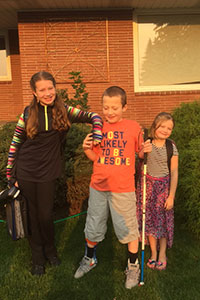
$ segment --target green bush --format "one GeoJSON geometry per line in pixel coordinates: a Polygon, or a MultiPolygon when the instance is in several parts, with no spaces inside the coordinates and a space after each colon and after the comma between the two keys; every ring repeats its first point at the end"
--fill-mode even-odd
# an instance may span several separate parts
{"type": "Polygon", "coordinates": [[[8,153],[10,145],[13,135],[16,124],[17,123],[11,122],[13,123],[4,124],[0,130],[0,172],[0,188],[1,190],[5,188],[6,188],[7,184],[6,175],[6,169],[8,157],[8,153]]]}
{"type": "Polygon", "coordinates": [[[175,141],[179,151],[179,179],[177,191],[176,196],[175,208],[178,215],[184,218],[184,224],[193,232],[198,236],[200,236],[200,102],[195,101],[195,102],[186,104],[182,104],[180,108],[174,109],[173,116],[175,120],[175,126],[172,137],[175,141]]]}
{"type": "Polygon", "coordinates": [[[180,159],[180,178],[179,187],[177,191],[177,196],[179,200],[179,210],[181,214],[184,218],[187,225],[193,232],[200,236],[200,149],[200,135],[198,138],[191,140],[190,145],[188,149],[182,151],[182,156],[180,159]]]}
{"type": "Polygon", "coordinates": [[[90,178],[92,171],[92,163],[85,155],[82,148],[82,144],[83,140],[87,134],[91,131],[91,126],[84,124],[73,124],[70,129],[67,136],[66,143],[64,151],[63,160],[63,168],[62,175],[57,181],[55,197],[55,205],[61,207],[67,202],[68,206],[68,211],[69,215],[80,213],[86,202],[88,197],[89,191],[89,184],[90,178]]]}
{"type": "MultiPolygon", "coordinates": [[[[14,131],[16,124],[17,123],[9,123],[4,125],[3,125],[0,130],[0,175],[0,191],[6,188],[7,186],[6,172],[6,168],[7,164],[9,147],[11,142],[14,131]]],[[[5,218],[5,210],[4,206],[5,202],[1,200],[0,205],[0,219],[5,218]]]]}
{"type": "Polygon", "coordinates": [[[87,172],[87,166],[88,160],[85,155],[82,148],[82,143],[86,135],[90,132],[91,132],[91,128],[89,125],[83,124],[73,124],[70,129],[67,135],[66,144],[64,154],[65,168],[65,172],[67,177],[73,177],[77,175],[77,173],[82,172],[87,172]],[[86,162],[86,168],[80,168],[79,165],[83,166],[81,165],[86,162]]]}
{"type": "MultiPolygon", "coordinates": [[[[62,177],[58,180],[57,187],[55,203],[61,206],[67,201],[69,208],[69,215],[76,214],[80,212],[85,206],[86,201],[88,197],[89,189],[89,183],[92,170],[92,164],[85,155],[82,148],[82,143],[85,137],[91,130],[90,125],[82,124],[72,124],[67,136],[63,159],[64,164],[62,177]]],[[[68,78],[72,80],[72,86],[74,91],[74,95],[70,99],[67,89],[58,90],[58,94],[63,98],[65,103],[68,105],[76,107],[84,111],[89,110],[88,99],[88,94],[86,91],[86,85],[82,82],[82,77],[79,72],[70,72],[70,77],[68,78]]]]}
{"type": "Polygon", "coordinates": [[[82,73],[80,72],[74,72],[74,71],[69,73],[70,77],[68,78],[70,79],[74,82],[72,82],[72,87],[74,91],[74,94],[71,99],[68,94],[67,89],[62,89],[58,90],[58,95],[59,95],[64,99],[65,103],[71,106],[80,108],[81,109],[85,111],[90,109],[88,108],[90,108],[88,104],[88,94],[86,91],[86,86],[83,82],[82,80],[83,78],[80,74],[82,73]]]}
{"type": "Polygon", "coordinates": [[[190,145],[190,141],[193,139],[197,138],[200,134],[200,101],[194,101],[196,102],[188,103],[182,103],[180,107],[175,109],[173,112],[173,116],[175,120],[175,127],[173,131],[172,138],[174,137],[176,143],[179,149],[179,151],[181,151],[185,149],[190,145]]]}

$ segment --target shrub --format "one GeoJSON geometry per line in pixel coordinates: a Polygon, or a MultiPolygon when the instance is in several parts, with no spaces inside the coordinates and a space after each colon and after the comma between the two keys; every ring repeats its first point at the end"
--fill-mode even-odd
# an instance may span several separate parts
{"type": "MultiPolygon", "coordinates": [[[[83,140],[87,134],[91,131],[90,125],[82,124],[72,124],[69,132],[67,135],[66,143],[63,158],[64,164],[62,177],[58,180],[56,193],[56,197],[55,201],[60,207],[66,202],[66,198],[69,206],[69,215],[79,213],[86,202],[88,197],[89,189],[89,183],[92,170],[92,164],[86,157],[82,149],[82,144],[83,140]],[[64,186],[64,194],[62,192],[64,186]]],[[[84,111],[89,110],[88,101],[88,94],[86,91],[86,85],[82,81],[82,77],[79,72],[70,72],[70,77],[69,78],[73,81],[72,86],[74,91],[74,95],[71,99],[66,89],[58,90],[58,94],[62,97],[67,105],[73,106],[78,108],[84,111]]]]}
{"type": "Polygon", "coordinates": [[[89,188],[89,183],[92,170],[92,164],[85,155],[82,148],[82,142],[85,137],[91,130],[90,126],[83,124],[73,124],[67,136],[65,148],[63,158],[63,170],[62,175],[57,181],[56,191],[55,196],[55,204],[60,207],[64,205],[67,200],[68,207],[68,211],[69,215],[74,214],[80,213],[84,204],[88,198],[89,188]]]}
{"type": "MultiPolygon", "coordinates": [[[[6,188],[7,187],[6,170],[8,155],[9,148],[12,138],[15,126],[16,126],[16,123],[10,123],[3,125],[0,130],[0,175],[0,191],[6,188]]],[[[1,201],[0,204],[0,219],[3,218],[5,218],[5,210],[4,206],[5,202],[1,201]]]]}
{"type": "Polygon", "coordinates": [[[187,104],[182,104],[180,108],[174,109],[173,116],[175,120],[175,126],[172,137],[175,141],[179,151],[179,181],[176,196],[175,208],[178,215],[184,218],[184,222],[187,227],[197,235],[200,236],[200,203],[199,205],[200,197],[200,102],[195,101],[195,102],[187,104]]]}
{"type": "Polygon", "coordinates": [[[185,149],[190,145],[190,141],[193,139],[197,138],[200,134],[200,101],[194,101],[196,102],[188,103],[182,103],[180,107],[175,109],[173,113],[173,116],[175,120],[175,127],[173,131],[172,138],[174,137],[176,143],[178,147],[179,151],[181,151],[185,149]]]}
{"type": "Polygon", "coordinates": [[[179,203],[179,210],[187,225],[193,232],[200,236],[200,157],[200,136],[198,138],[191,140],[189,148],[182,151],[180,159],[180,178],[179,187],[177,191],[177,195],[179,203]]]}
{"type": "Polygon", "coordinates": [[[8,153],[10,145],[14,131],[16,124],[15,122],[14,122],[3,125],[2,128],[0,130],[0,142],[1,140],[0,147],[0,188],[1,190],[5,188],[6,188],[7,184],[6,175],[6,169],[8,157],[8,153]]]}
{"type": "Polygon", "coordinates": [[[87,111],[85,110],[89,110],[88,99],[88,94],[85,89],[86,89],[86,85],[84,84],[82,80],[84,78],[79,74],[82,72],[74,72],[74,71],[69,73],[70,77],[68,78],[70,79],[74,82],[72,82],[72,87],[74,91],[74,94],[72,98],[69,98],[69,93],[68,95],[67,89],[62,89],[58,90],[58,94],[64,99],[65,103],[71,106],[80,108],[81,109],[87,111]]]}

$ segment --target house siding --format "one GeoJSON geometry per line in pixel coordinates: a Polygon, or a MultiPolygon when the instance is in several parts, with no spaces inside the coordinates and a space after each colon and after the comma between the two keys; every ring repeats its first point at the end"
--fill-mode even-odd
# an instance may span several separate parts
{"type": "Polygon", "coordinates": [[[0,94],[3,88],[6,99],[14,99],[14,102],[8,102],[7,108],[4,106],[3,112],[0,108],[0,118],[6,120],[13,120],[20,110],[31,101],[32,97],[29,85],[29,81],[32,74],[41,70],[46,70],[51,72],[55,75],[57,82],[57,88],[67,88],[70,94],[73,92],[68,77],[68,71],[77,71],[77,63],[72,61],[74,57],[69,57],[69,66],[63,69],[62,74],[67,80],[57,78],[57,72],[60,67],[56,67],[65,57],[55,60],[51,54],[53,48],[53,44],[63,33],[63,43],[59,44],[60,58],[62,55],[61,47],[66,56],[65,47],[69,39],[74,45],[80,35],[82,48],[76,50],[81,52],[87,47],[87,53],[84,55],[85,63],[80,70],[86,83],[87,91],[89,92],[88,99],[91,110],[102,114],[101,103],[101,95],[106,88],[112,85],[118,85],[126,90],[128,102],[128,109],[124,116],[129,119],[135,119],[143,126],[149,126],[156,114],[162,111],[166,111],[170,112],[182,102],[190,102],[200,98],[200,91],[174,92],[134,93],[133,47],[132,10],[124,10],[120,11],[81,11],[33,12],[20,12],[18,15],[18,26],[20,50],[20,61],[18,56],[18,61],[15,56],[11,57],[12,69],[12,74],[15,74],[15,81],[8,88],[8,83],[0,84],[0,94]],[[86,38],[91,34],[91,20],[101,20],[102,36],[100,35],[94,40],[90,40],[86,38]],[[102,64],[103,75],[96,79],[91,76],[91,66],[97,64],[99,71],[101,71],[100,65],[102,64]],[[68,26],[76,25],[80,19],[82,23],[75,36],[73,31],[67,31],[68,26]],[[96,43],[101,43],[103,54],[94,49],[96,43]],[[51,39],[48,39],[48,28],[54,30],[51,39]],[[6,112],[13,106],[16,107],[12,114],[6,112]],[[88,52],[94,58],[91,62],[86,56],[88,52]],[[20,79],[20,68],[19,63],[21,60],[21,82],[20,79]],[[16,83],[20,83],[16,91],[16,83]],[[59,26],[55,23],[60,22],[59,26]],[[96,62],[93,60],[96,56],[96,62]]]}

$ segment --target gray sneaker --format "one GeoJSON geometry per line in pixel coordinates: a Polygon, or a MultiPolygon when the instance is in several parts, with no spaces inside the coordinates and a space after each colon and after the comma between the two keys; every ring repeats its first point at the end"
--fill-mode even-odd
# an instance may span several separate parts
{"type": "Polygon", "coordinates": [[[79,267],[75,273],[74,278],[78,278],[82,277],[85,273],[87,273],[94,268],[97,264],[97,259],[95,258],[90,258],[86,256],[84,256],[81,261],[79,267]]]}
{"type": "Polygon", "coordinates": [[[140,271],[140,267],[138,261],[138,259],[135,264],[131,264],[129,259],[128,261],[128,265],[126,271],[125,270],[126,278],[125,287],[128,289],[130,289],[137,285],[139,282],[140,271]]]}

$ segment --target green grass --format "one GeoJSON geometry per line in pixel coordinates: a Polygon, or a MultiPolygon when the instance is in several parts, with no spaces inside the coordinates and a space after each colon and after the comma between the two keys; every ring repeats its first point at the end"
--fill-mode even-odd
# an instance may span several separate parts
{"type": "MultiPolygon", "coordinates": [[[[54,268],[46,267],[46,274],[40,278],[33,276],[29,273],[30,265],[30,252],[27,241],[28,240],[24,239],[13,242],[7,232],[5,223],[0,223],[0,300],[79,300],[94,300],[98,299],[107,300],[126,300],[130,299],[165,300],[195,300],[200,299],[200,241],[196,239],[182,227],[180,222],[177,222],[173,248],[168,251],[168,263],[166,271],[155,271],[148,269],[145,265],[144,274],[145,285],[128,290],[124,286],[124,270],[126,266],[126,246],[119,243],[116,238],[109,220],[107,236],[103,242],[99,244],[97,250],[98,264],[96,268],[80,279],[74,279],[73,275],[84,253],[84,236],[83,232],[85,220],[85,215],[69,219],[65,221],[55,224],[57,250],[62,261],[61,266],[54,268]]],[[[148,245],[145,249],[145,262],[149,257],[150,253],[148,245]]]]}

